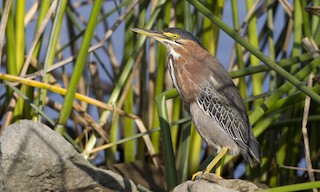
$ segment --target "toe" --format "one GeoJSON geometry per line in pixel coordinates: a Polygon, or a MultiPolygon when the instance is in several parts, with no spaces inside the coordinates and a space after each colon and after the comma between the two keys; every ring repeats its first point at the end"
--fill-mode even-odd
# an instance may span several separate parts
{"type": "Polygon", "coordinates": [[[192,175],[192,176],[191,180],[194,181],[200,176],[203,174],[203,171],[199,171],[195,173],[192,175]]]}

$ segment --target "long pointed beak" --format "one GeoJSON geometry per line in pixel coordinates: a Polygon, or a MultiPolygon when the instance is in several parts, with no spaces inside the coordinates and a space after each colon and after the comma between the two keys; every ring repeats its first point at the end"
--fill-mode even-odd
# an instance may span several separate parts
{"type": "Polygon", "coordinates": [[[164,42],[162,41],[167,39],[167,37],[161,32],[160,32],[152,30],[143,29],[137,28],[132,28],[131,30],[137,33],[151,37],[161,42],[164,42]]]}

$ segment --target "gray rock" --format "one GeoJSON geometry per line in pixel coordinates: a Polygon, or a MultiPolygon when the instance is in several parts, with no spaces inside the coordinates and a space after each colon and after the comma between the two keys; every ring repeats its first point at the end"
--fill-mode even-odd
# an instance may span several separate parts
{"type": "Polygon", "coordinates": [[[201,175],[200,179],[198,179],[194,181],[188,181],[181,184],[175,187],[173,191],[176,192],[201,192],[205,191],[224,192],[250,192],[255,191],[260,189],[257,186],[251,182],[238,179],[227,179],[219,178],[215,175],[211,173],[205,173],[201,175]]]}
{"type": "Polygon", "coordinates": [[[61,136],[46,126],[42,124],[35,123],[27,120],[21,120],[20,123],[11,125],[5,128],[0,138],[0,191],[69,191],[73,192],[80,191],[138,191],[133,182],[117,174],[110,171],[99,169],[94,167],[87,161],[61,136]]]}

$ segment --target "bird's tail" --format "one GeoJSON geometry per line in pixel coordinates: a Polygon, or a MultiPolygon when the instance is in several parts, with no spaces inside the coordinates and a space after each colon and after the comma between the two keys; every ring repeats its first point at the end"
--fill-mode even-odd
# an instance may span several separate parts
{"type": "Polygon", "coordinates": [[[261,160],[262,154],[258,141],[254,138],[251,138],[251,139],[248,144],[249,144],[247,150],[245,150],[241,151],[242,155],[246,161],[250,164],[251,167],[253,167],[259,163],[260,164],[261,164],[261,160]]]}

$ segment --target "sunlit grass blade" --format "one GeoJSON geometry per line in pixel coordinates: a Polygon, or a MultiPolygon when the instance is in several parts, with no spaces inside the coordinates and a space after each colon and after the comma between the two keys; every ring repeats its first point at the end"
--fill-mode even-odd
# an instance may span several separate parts
{"type": "Polygon", "coordinates": [[[69,116],[72,109],[72,102],[75,96],[76,91],[79,80],[82,74],[83,69],[86,62],[87,54],[91,41],[94,31],[98,18],[102,4],[102,0],[98,0],[94,2],[94,3],[86,30],[79,53],[78,57],[75,64],[74,72],[71,78],[67,93],[66,94],[64,102],[64,106],[61,111],[58,123],[56,127],[56,131],[57,131],[62,134],[63,134],[65,130],[64,127],[67,121],[69,116]]]}

